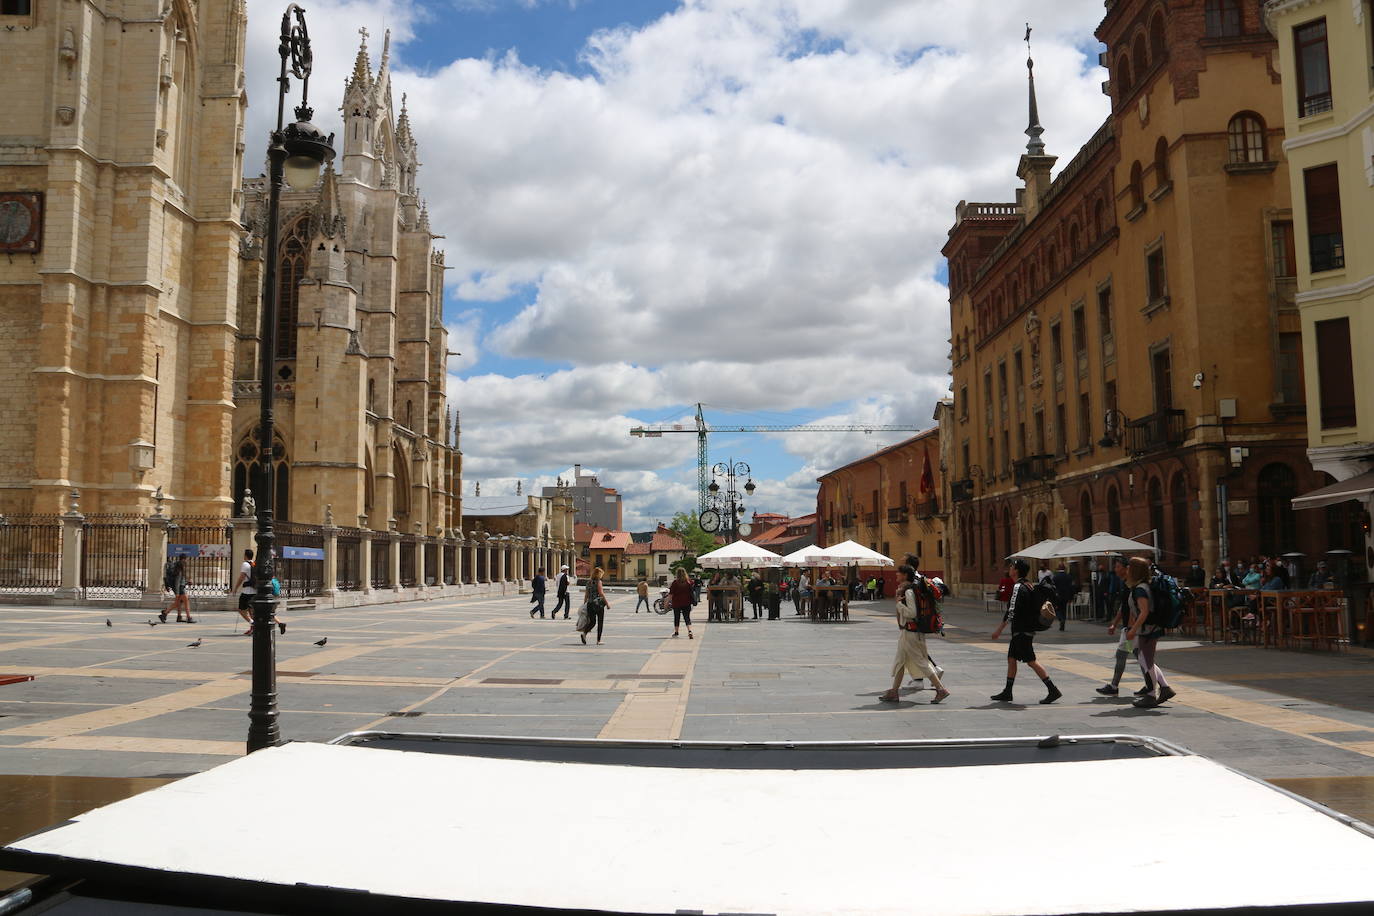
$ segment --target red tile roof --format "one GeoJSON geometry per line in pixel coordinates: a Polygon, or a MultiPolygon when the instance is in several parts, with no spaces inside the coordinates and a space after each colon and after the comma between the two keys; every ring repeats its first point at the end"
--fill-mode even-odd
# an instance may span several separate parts
{"type": "Polygon", "coordinates": [[[651,541],[651,547],[653,552],[672,552],[685,550],[685,546],[682,540],[669,529],[664,526],[659,525],[651,541]]]}

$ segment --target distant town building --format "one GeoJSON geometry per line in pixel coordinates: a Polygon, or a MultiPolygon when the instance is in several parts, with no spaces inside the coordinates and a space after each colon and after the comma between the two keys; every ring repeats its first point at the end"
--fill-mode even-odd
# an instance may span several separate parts
{"type": "Polygon", "coordinates": [[[518,493],[505,496],[472,496],[464,498],[464,524],[468,526],[467,536],[476,543],[485,544],[501,539],[508,549],[513,569],[509,570],[506,580],[523,581],[531,578],[535,570],[542,569],[546,575],[557,572],[560,565],[571,565],[575,548],[571,501],[565,496],[545,496],[525,495],[518,493]]]}
{"type": "Polygon", "coordinates": [[[631,541],[624,553],[625,566],[623,572],[627,578],[647,577],[652,581],[666,581],[672,574],[672,565],[681,561],[685,555],[685,546],[682,540],[671,530],[660,524],[653,532],[631,533],[631,541]]]}
{"type": "Polygon", "coordinates": [[[783,556],[817,543],[816,534],[817,515],[813,513],[794,518],[774,513],[755,513],[752,523],[752,531],[747,541],[783,556]]]}
{"type": "Polygon", "coordinates": [[[817,532],[820,547],[851,540],[899,561],[904,553],[915,553],[921,560],[921,570],[932,573],[944,570],[944,520],[940,507],[939,434],[938,426],[820,476],[817,500],[817,532]]]}
{"type": "Polygon", "coordinates": [[[577,547],[578,562],[577,567],[579,577],[588,575],[593,568],[601,568],[609,580],[620,580],[628,577],[626,570],[626,552],[632,542],[630,533],[577,522],[574,527],[574,537],[577,547]]]}
{"type": "Polygon", "coordinates": [[[1369,552],[1366,525],[1374,504],[1374,190],[1374,106],[1370,105],[1371,74],[1374,70],[1374,11],[1369,0],[1271,0],[1264,7],[1269,29],[1278,38],[1289,176],[1293,197],[1298,308],[1301,316],[1303,377],[1307,403],[1307,455],[1313,467],[1340,488],[1324,498],[1305,500],[1315,511],[1305,514],[1325,519],[1332,549],[1351,550],[1355,574],[1374,579],[1374,553],[1369,552]]]}
{"type": "Polygon", "coordinates": [[[577,523],[618,531],[623,527],[623,510],[621,494],[616,489],[601,486],[595,473],[583,471],[580,464],[575,466],[572,481],[560,481],[558,486],[543,488],[543,495],[551,496],[563,488],[569,490],[575,509],[575,519],[577,523]]]}

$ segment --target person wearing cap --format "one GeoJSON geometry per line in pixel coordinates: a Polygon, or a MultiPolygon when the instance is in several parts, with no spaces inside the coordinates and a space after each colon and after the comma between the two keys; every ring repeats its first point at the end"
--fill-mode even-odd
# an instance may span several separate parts
{"type": "Polygon", "coordinates": [[[1006,681],[1003,691],[990,697],[996,702],[1012,702],[1014,682],[1019,662],[1026,662],[1047,687],[1047,695],[1038,702],[1043,705],[1051,704],[1062,697],[1062,693],[1053,683],[1046,670],[1036,659],[1033,642],[1039,618],[1041,602],[1027,578],[1030,568],[1024,559],[1017,558],[1009,562],[1008,569],[1017,579],[1005,616],[990,637],[995,642],[1009,623],[1013,629],[1008,650],[1006,681]]]}
{"type": "Polygon", "coordinates": [[[1310,590],[1318,590],[1330,587],[1333,582],[1333,578],[1329,572],[1324,561],[1318,561],[1316,568],[1310,578],[1308,586],[1310,590]]]}
{"type": "Polygon", "coordinates": [[[549,619],[557,619],[559,607],[563,608],[563,618],[568,620],[570,607],[569,584],[569,569],[568,565],[562,565],[556,584],[556,593],[557,601],[549,619]]]}

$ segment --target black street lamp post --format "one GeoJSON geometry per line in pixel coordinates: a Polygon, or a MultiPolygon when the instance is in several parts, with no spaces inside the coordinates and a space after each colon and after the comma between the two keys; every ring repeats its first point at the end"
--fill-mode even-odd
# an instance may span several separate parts
{"type": "Polygon", "coordinates": [[[729,532],[728,541],[732,543],[739,538],[741,525],[740,520],[747,508],[741,503],[739,494],[736,488],[737,477],[745,477],[744,492],[751,497],[756,488],[750,476],[751,470],[746,462],[719,462],[712,468],[712,481],[708,488],[722,511],[716,513],[724,528],[729,532]],[[721,488],[716,478],[723,478],[726,484],[724,497],[720,495],[721,488]]]}
{"type": "Polygon", "coordinates": [[[252,651],[252,679],[247,750],[251,752],[281,743],[278,719],[273,618],[276,600],[269,586],[275,575],[274,534],[273,527],[275,484],[273,461],[274,417],[274,379],[278,300],[277,277],[280,196],[284,179],[298,190],[313,187],[323,164],[333,159],[332,134],[327,137],[309,121],[314,112],[308,105],[308,82],[312,67],[312,56],[303,9],[292,2],[282,16],[279,52],[281,59],[277,121],[268,146],[269,194],[260,334],[260,439],[261,497],[257,503],[256,560],[254,584],[252,651]],[[295,109],[296,121],[283,127],[285,99],[289,89],[288,62],[290,74],[302,81],[302,104],[295,109]]]}

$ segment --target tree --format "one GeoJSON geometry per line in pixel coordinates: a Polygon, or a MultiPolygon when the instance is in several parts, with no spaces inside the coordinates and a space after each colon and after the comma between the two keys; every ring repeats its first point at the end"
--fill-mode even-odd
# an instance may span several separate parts
{"type": "Polygon", "coordinates": [[[695,515],[683,512],[676,514],[667,527],[683,541],[686,553],[693,557],[700,556],[716,548],[717,544],[714,537],[702,529],[695,515]]]}

